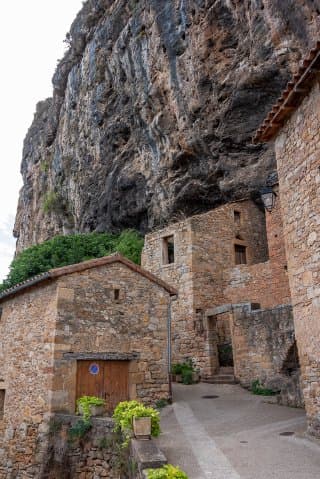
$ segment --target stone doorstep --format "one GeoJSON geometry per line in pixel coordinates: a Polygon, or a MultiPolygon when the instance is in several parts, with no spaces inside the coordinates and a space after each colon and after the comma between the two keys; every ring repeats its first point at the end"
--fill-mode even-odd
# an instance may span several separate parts
{"type": "Polygon", "coordinates": [[[149,469],[155,469],[167,464],[167,460],[165,456],[152,439],[148,440],[143,440],[131,439],[131,454],[133,458],[137,463],[142,478],[147,477],[146,472],[149,469]]]}

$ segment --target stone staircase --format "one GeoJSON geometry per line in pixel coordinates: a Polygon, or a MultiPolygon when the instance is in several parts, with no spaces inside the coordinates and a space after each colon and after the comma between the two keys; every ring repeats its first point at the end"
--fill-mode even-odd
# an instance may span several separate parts
{"type": "Polygon", "coordinates": [[[237,382],[234,376],[234,368],[232,367],[220,367],[219,372],[211,377],[201,379],[203,383],[204,382],[214,384],[236,384],[237,382]]]}

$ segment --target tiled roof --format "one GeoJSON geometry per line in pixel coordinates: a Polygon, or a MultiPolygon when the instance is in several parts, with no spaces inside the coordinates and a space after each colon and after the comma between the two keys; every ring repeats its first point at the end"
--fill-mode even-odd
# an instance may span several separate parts
{"type": "Polygon", "coordinates": [[[177,295],[177,290],[156,276],[119,254],[119,252],[111,255],[100,258],[94,259],[71,265],[53,269],[29,279],[10,288],[4,291],[0,295],[0,301],[21,291],[30,287],[46,281],[55,279],[65,275],[83,271],[89,269],[119,262],[123,264],[132,270],[148,279],[164,289],[171,295],[177,295]]]}
{"type": "Polygon", "coordinates": [[[281,96],[275,104],[256,133],[253,139],[254,143],[266,142],[272,139],[286,121],[301,103],[304,98],[309,92],[313,84],[315,77],[320,75],[320,40],[318,40],[314,48],[310,50],[302,62],[298,71],[288,83],[281,96]]]}

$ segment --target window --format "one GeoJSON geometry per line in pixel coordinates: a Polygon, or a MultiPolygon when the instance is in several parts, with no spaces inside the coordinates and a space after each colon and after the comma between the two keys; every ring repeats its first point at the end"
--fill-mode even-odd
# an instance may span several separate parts
{"type": "Polygon", "coordinates": [[[245,264],[247,263],[246,252],[246,247],[242,245],[236,244],[234,245],[235,249],[235,264],[245,264]]]}
{"type": "Polygon", "coordinates": [[[0,391],[0,420],[3,419],[4,413],[5,394],[5,390],[3,389],[1,390],[0,391]]]}
{"type": "Polygon", "coordinates": [[[236,225],[240,225],[241,221],[241,213],[238,211],[234,211],[234,222],[236,225]]]}
{"type": "Polygon", "coordinates": [[[114,300],[119,300],[120,298],[120,290],[118,289],[114,289],[114,300]]]}
{"type": "Polygon", "coordinates": [[[172,235],[167,237],[163,238],[163,264],[171,264],[175,262],[175,255],[174,240],[174,236],[172,235]]]}

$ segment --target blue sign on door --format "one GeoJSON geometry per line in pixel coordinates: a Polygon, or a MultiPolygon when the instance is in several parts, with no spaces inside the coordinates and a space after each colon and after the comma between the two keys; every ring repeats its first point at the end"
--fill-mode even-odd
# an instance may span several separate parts
{"type": "Polygon", "coordinates": [[[99,365],[95,363],[91,363],[93,364],[90,364],[89,369],[90,374],[95,375],[97,375],[99,372],[99,365]]]}

